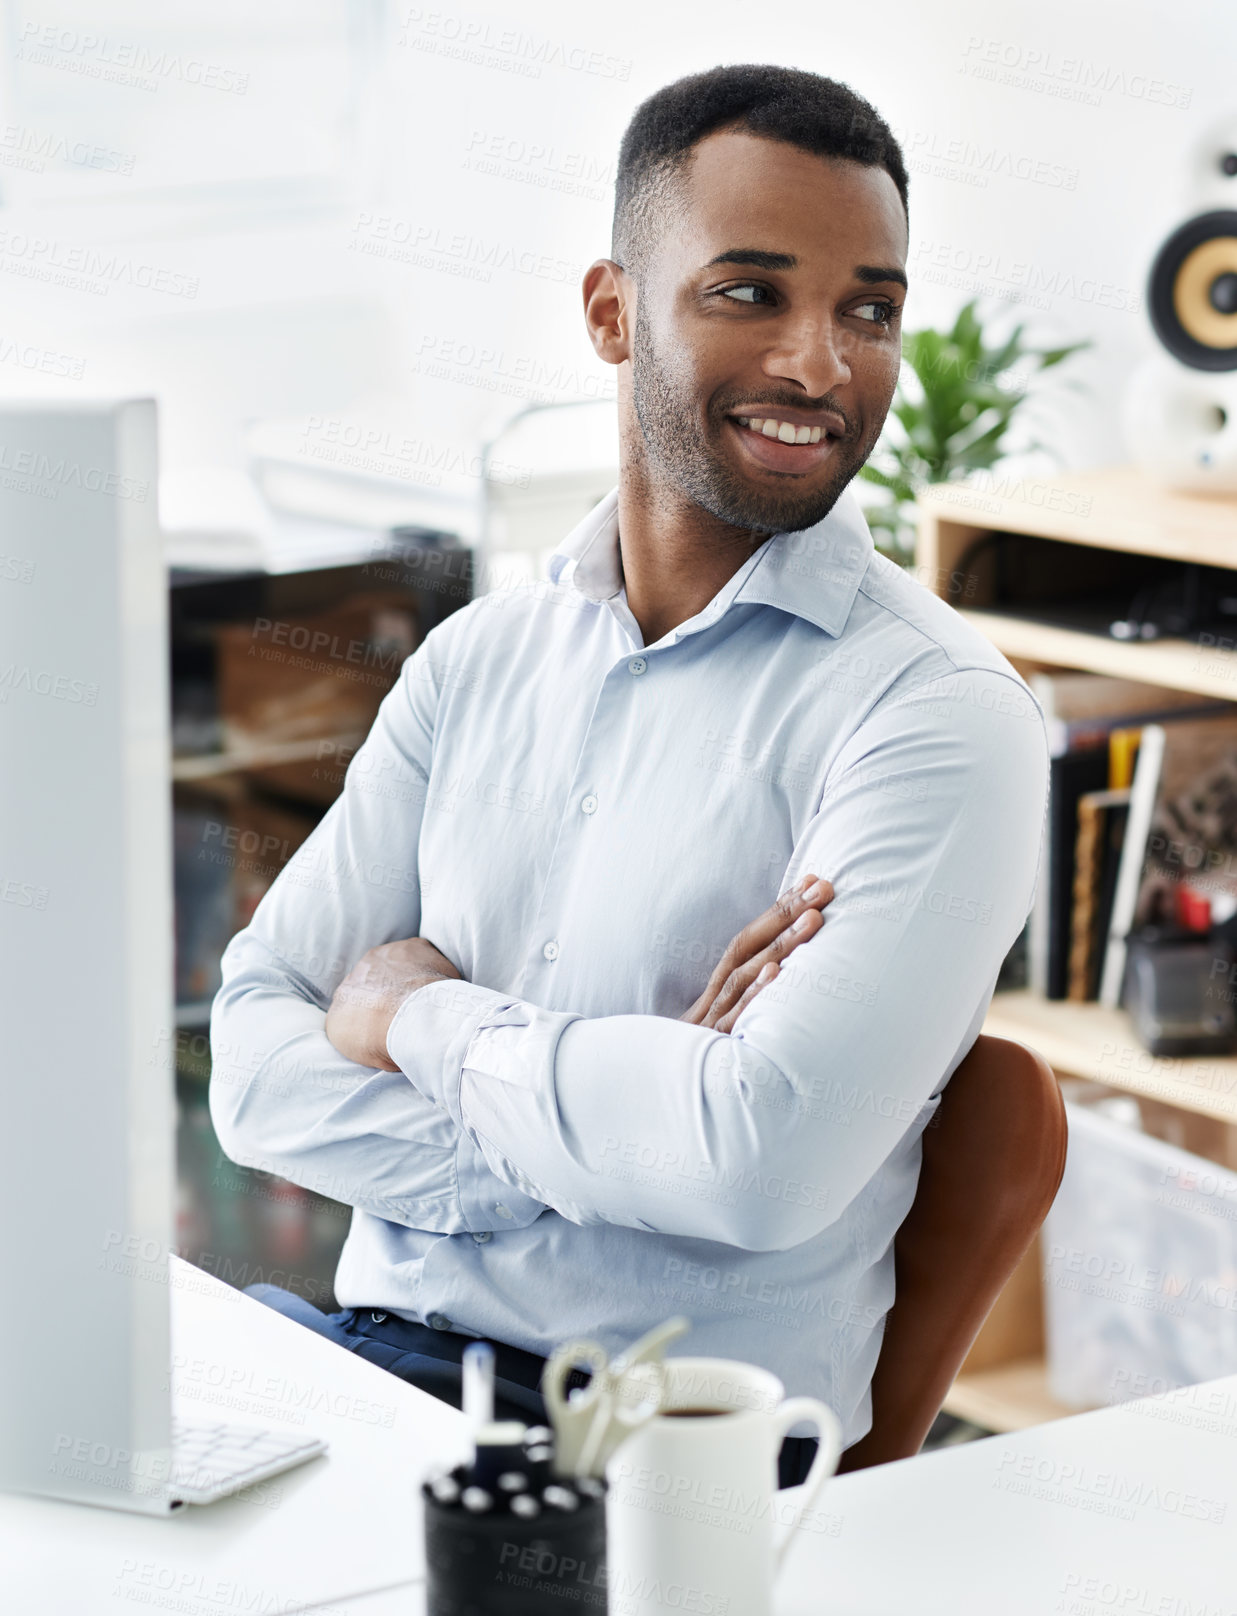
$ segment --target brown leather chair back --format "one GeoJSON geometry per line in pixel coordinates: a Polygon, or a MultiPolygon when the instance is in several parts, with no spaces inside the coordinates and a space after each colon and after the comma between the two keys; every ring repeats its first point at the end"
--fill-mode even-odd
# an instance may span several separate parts
{"type": "Polygon", "coordinates": [[[1065,1162],[1066,1119],[1054,1072],[1039,1054],[1017,1042],[981,1035],[947,1082],[938,1111],[924,1132],[922,1169],[914,1202],[895,1239],[896,1300],[889,1314],[872,1384],[873,1424],[871,1431],[844,1454],[838,1470],[845,1472],[916,1455],[996,1297],[1030,1246],[1057,1192],[1065,1162]]]}

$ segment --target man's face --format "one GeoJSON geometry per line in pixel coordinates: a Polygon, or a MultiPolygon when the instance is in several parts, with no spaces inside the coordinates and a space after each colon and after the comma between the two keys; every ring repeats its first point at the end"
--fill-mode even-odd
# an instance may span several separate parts
{"type": "Polygon", "coordinates": [[[686,217],[656,247],[638,297],[632,344],[632,398],[652,466],[675,488],[728,525],[774,532],[800,530],[821,521],[871,452],[882,429],[898,376],[907,230],[904,210],[892,179],[883,168],[818,156],[778,141],[726,129],[698,143],[685,185],[686,217]],[[785,442],[789,428],[817,442],[785,442]],[[740,417],[767,423],[758,431],[740,417]]]}

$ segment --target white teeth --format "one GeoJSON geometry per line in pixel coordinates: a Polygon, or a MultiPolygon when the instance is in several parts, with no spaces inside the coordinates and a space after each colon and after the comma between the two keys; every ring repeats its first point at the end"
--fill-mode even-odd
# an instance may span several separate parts
{"type": "Polygon", "coordinates": [[[821,427],[796,426],[787,422],[780,422],[774,418],[740,417],[736,418],[740,424],[768,437],[776,438],[785,443],[804,444],[819,442],[825,430],[821,427]]]}

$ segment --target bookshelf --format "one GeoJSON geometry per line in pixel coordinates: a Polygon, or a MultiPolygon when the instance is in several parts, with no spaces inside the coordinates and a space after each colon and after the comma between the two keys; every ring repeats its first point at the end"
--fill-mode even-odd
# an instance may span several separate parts
{"type": "Polygon", "coordinates": [[[1237,1057],[1198,1056],[1154,1057],[1134,1039],[1126,1012],[1093,1003],[1046,1000],[1025,990],[995,994],[983,1031],[1030,1045],[1037,1049],[1060,1076],[1081,1078],[1205,1116],[1226,1124],[1237,1124],[1237,1057]]]}
{"type": "Polygon", "coordinates": [[[259,747],[176,757],[171,765],[171,777],[174,783],[185,783],[216,778],[296,762],[310,761],[322,755],[324,748],[333,748],[335,752],[356,747],[364,740],[364,731],[355,730],[297,741],[265,744],[259,747]]]}
{"type": "MultiPolygon", "coordinates": [[[[1020,482],[979,489],[943,484],[925,491],[919,502],[916,576],[937,595],[958,600],[958,608],[1023,674],[1039,669],[1067,669],[1111,675],[1237,702],[1237,641],[1201,647],[1185,640],[1121,641],[1077,627],[1035,620],[1036,603],[994,609],[992,557],[967,552],[987,533],[1003,533],[1059,543],[1046,557],[1058,590],[1105,563],[1095,552],[1232,568],[1237,595],[1237,499],[1172,493],[1157,486],[1135,467],[1117,466],[1060,476],[1050,482],[1020,482]]],[[[1135,1095],[1147,1108],[1173,1108],[1195,1133],[1210,1126],[1231,1154],[1237,1115],[1237,1056],[1155,1058],[1135,1038],[1127,1014],[1095,1003],[1051,1001],[1024,990],[995,994],[983,1031],[1036,1047],[1060,1078],[1080,1078],[1135,1095]]],[[[945,1404],[946,1411],[1000,1433],[1077,1412],[1054,1401],[1045,1382],[1038,1240],[991,1314],[945,1404]]]]}
{"type": "MultiPolygon", "coordinates": [[[[1101,640],[1098,636],[1071,629],[1011,618],[996,611],[963,610],[963,614],[1013,662],[1032,662],[1039,666],[1063,667],[1139,680],[1216,699],[1237,699],[1237,651],[1218,648],[1203,650],[1186,642],[1168,639],[1156,642],[1134,643],[1101,640]]],[[[1237,537],[1234,533],[1234,559],[1237,560],[1237,537]]]]}
{"type": "Polygon", "coordinates": [[[953,566],[965,545],[967,532],[1000,531],[1019,533],[1096,548],[1229,567],[1237,563],[1237,499],[1167,491],[1135,467],[1121,465],[1065,474],[1050,481],[1030,480],[981,488],[942,483],[924,491],[919,500],[917,563],[953,566]]]}

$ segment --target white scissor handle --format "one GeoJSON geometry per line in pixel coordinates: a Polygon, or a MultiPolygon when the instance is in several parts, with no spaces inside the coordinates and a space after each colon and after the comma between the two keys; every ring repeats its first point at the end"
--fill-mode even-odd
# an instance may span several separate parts
{"type": "Polygon", "coordinates": [[[674,1340],[686,1333],[691,1327],[690,1320],[682,1315],[676,1315],[653,1328],[616,1357],[611,1367],[616,1376],[621,1374],[626,1368],[647,1362],[662,1362],[665,1348],[674,1340]]]}
{"type": "Polygon", "coordinates": [[[561,1474],[600,1476],[611,1453],[628,1434],[659,1411],[665,1391],[665,1347],[690,1329],[690,1319],[678,1314],[650,1330],[610,1362],[601,1343],[582,1337],[563,1343],[547,1359],[541,1381],[542,1394],[556,1437],[556,1466],[561,1474]],[[580,1364],[592,1372],[588,1386],[564,1395],[564,1382],[570,1370],[580,1364]]]}
{"type": "Polygon", "coordinates": [[[603,1413],[598,1404],[609,1399],[608,1355],[600,1343],[586,1338],[579,1338],[559,1345],[546,1361],[541,1380],[542,1395],[555,1433],[556,1466],[561,1472],[574,1472],[583,1445],[597,1416],[603,1413]],[[592,1377],[587,1387],[575,1389],[569,1398],[563,1389],[567,1375],[576,1366],[588,1367],[592,1377]]]}
{"type": "Polygon", "coordinates": [[[574,1475],[600,1477],[610,1456],[626,1437],[657,1414],[663,1404],[666,1376],[664,1363],[659,1360],[628,1365],[617,1374],[609,1371],[609,1389],[593,1420],[573,1466],[574,1475]]]}

